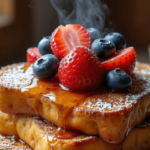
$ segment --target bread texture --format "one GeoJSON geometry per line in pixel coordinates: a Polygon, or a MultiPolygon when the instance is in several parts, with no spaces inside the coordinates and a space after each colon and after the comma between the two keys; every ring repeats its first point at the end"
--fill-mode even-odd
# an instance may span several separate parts
{"type": "Polygon", "coordinates": [[[150,118],[148,118],[140,125],[132,130],[131,131],[124,141],[124,142],[117,144],[112,144],[105,142],[102,138],[95,136],[89,136],[79,133],[67,130],[62,129],[45,121],[38,118],[20,115],[13,115],[0,112],[0,132],[4,134],[5,135],[13,136],[13,139],[9,139],[7,138],[9,137],[0,135],[0,149],[5,150],[33,150],[27,145],[28,143],[34,150],[146,150],[150,149],[150,118]],[[21,139],[27,143],[22,143],[18,141],[20,140],[14,141],[14,136],[16,140],[17,139],[21,139]]]}
{"type": "Polygon", "coordinates": [[[26,116],[20,115],[13,115],[0,112],[0,131],[3,135],[14,136],[18,139],[20,138],[21,139],[31,146],[34,150],[99,150],[100,147],[103,147],[103,149],[109,149],[107,150],[117,149],[121,146],[119,145],[114,145],[108,144],[101,139],[101,138],[94,136],[89,136],[79,133],[62,129],[43,120],[33,117],[26,116]]]}
{"type": "Polygon", "coordinates": [[[0,74],[0,110],[6,113],[15,114],[26,114],[41,117],[50,122],[60,127],[67,129],[71,129],[82,132],[88,135],[99,135],[104,140],[109,143],[121,143],[124,139],[134,127],[142,123],[145,118],[150,115],[150,88],[149,71],[147,71],[148,65],[138,63],[135,70],[134,74],[132,76],[132,86],[126,91],[121,93],[113,92],[105,85],[103,85],[96,90],[83,92],[78,92],[68,91],[60,86],[58,76],[52,79],[48,80],[40,80],[36,78],[33,74],[32,67],[28,64],[16,64],[5,67],[1,69],[0,74]],[[146,71],[144,74],[142,70],[146,71]]]}

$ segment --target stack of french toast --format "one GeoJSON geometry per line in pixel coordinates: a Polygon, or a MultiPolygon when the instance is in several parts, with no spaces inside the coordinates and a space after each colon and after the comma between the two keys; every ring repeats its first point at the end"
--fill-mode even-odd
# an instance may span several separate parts
{"type": "MultiPolygon", "coordinates": [[[[137,63],[134,73],[132,77],[133,81],[129,91],[126,93],[114,93],[106,87],[97,90],[85,92],[72,92],[62,89],[59,85],[57,76],[51,81],[40,80],[33,76],[32,67],[28,64],[25,63],[21,64],[16,64],[7,66],[1,69],[0,74],[0,133],[6,136],[15,136],[15,139],[20,139],[30,145],[34,150],[111,150],[121,150],[119,149],[128,150],[132,149],[139,150],[150,149],[150,122],[149,118],[145,118],[150,115],[150,66],[146,64],[137,63]]],[[[21,145],[21,149],[30,149],[27,145],[21,145]]],[[[7,149],[6,145],[9,145],[9,143],[3,145],[1,141],[2,149],[7,149]]],[[[13,146],[18,147],[19,143],[13,146]]]]}
{"type": "MultiPolygon", "coordinates": [[[[65,27],[60,26],[53,32],[51,41],[51,47],[56,56],[51,54],[44,57],[38,54],[39,59],[32,54],[37,55],[37,51],[33,54],[27,53],[28,63],[21,63],[5,66],[0,71],[0,149],[5,150],[54,150],[150,150],[150,68],[149,64],[137,63],[135,68],[136,56],[135,51],[132,47],[120,50],[116,51],[115,45],[103,49],[103,55],[99,56],[105,57],[109,55],[109,58],[102,61],[93,50],[97,49],[97,45],[106,45],[112,42],[105,40],[98,40],[90,50],[90,35],[87,30],[79,25],[69,25],[65,27]],[[51,78],[42,78],[41,75],[47,69],[47,65],[51,63],[57,63],[56,55],[60,59],[59,68],[51,78]],[[116,76],[112,78],[111,82],[119,84],[119,88],[124,90],[119,91],[110,89],[117,86],[114,83],[112,88],[104,82],[105,78],[110,78],[105,75],[113,71],[125,81],[120,87],[120,79],[115,80],[116,76]],[[69,48],[74,44],[82,43],[84,45],[73,48],[69,48]],[[82,91],[80,87],[92,87],[92,89],[82,91]],[[77,78],[69,80],[72,82],[65,82],[75,74],[77,78]],[[128,86],[125,77],[131,81],[128,86]],[[42,62],[44,67],[39,72],[42,62]],[[64,77],[69,72],[71,76],[64,77]],[[64,57],[64,51],[68,53],[64,57]],[[121,88],[125,85],[127,89],[121,88]],[[88,44],[88,49],[84,44],[88,44]],[[79,80],[86,82],[79,82],[79,80]],[[65,68],[69,69],[64,71],[65,68]],[[97,79],[99,83],[97,85],[97,79]],[[76,56],[81,56],[76,58],[76,56]],[[78,79],[78,77],[83,77],[78,79]]],[[[49,75],[55,70],[51,66],[51,71],[49,75]]],[[[115,32],[115,36],[121,35],[115,32]]],[[[50,44],[49,40],[48,45],[50,44]]]]}

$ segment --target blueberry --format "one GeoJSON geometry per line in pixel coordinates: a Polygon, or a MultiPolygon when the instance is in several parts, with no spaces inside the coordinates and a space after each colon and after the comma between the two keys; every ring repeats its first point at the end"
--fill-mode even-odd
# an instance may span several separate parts
{"type": "Polygon", "coordinates": [[[117,69],[111,71],[107,74],[106,79],[107,84],[109,87],[110,88],[115,91],[120,91],[128,89],[131,85],[132,84],[132,80],[130,76],[122,70],[121,71],[118,67],[117,69]]]}
{"type": "Polygon", "coordinates": [[[48,54],[44,55],[37,60],[35,62],[33,65],[33,72],[35,75],[37,77],[41,79],[53,78],[57,73],[58,72],[59,62],[58,58],[55,55],[51,54],[48,54]]]}
{"type": "Polygon", "coordinates": [[[50,44],[51,36],[46,36],[48,37],[44,37],[43,40],[42,38],[38,44],[38,47],[39,51],[42,55],[49,54],[53,54],[53,52],[52,52],[50,44]]]}
{"type": "Polygon", "coordinates": [[[100,33],[97,29],[93,28],[87,28],[88,33],[89,32],[91,39],[91,43],[96,39],[100,38],[100,33]]]}
{"type": "Polygon", "coordinates": [[[123,35],[119,33],[115,32],[111,33],[110,33],[103,38],[106,40],[108,40],[114,43],[116,47],[116,50],[120,50],[126,48],[126,41],[123,35]]]}
{"type": "Polygon", "coordinates": [[[113,55],[114,55],[115,51],[116,53],[116,48],[114,44],[115,43],[113,43],[110,41],[102,39],[97,39],[92,43],[91,47],[94,51],[96,55],[100,58],[105,59],[113,55]]]}

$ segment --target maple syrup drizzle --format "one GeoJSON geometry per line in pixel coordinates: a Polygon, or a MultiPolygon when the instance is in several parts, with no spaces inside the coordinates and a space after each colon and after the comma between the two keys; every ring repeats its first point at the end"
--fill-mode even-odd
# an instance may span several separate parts
{"type": "Polygon", "coordinates": [[[48,141],[50,142],[51,148],[53,150],[55,150],[55,148],[58,142],[60,146],[61,141],[63,142],[65,140],[70,140],[68,139],[72,140],[72,139],[77,137],[81,135],[80,134],[76,132],[74,132],[60,128],[61,127],[56,127],[56,126],[52,124],[47,122],[48,121],[36,119],[35,121],[42,129],[43,127],[45,131],[48,136],[48,141]]]}
{"type": "MultiPolygon", "coordinates": [[[[57,107],[58,117],[58,126],[65,127],[66,127],[66,122],[67,118],[74,107],[77,107],[80,102],[87,98],[87,97],[97,92],[93,91],[81,92],[76,92],[68,91],[62,88],[61,87],[59,84],[59,80],[58,76],[57,76],[52,79],[48,80],[40,80],[35,77],[33,77],[31,84],[22,88],[21,90],[24,95],[29,92],[32,96],[34,92],[34,94],[34,101],[32,97],[31,100],[27,97],[27,101],[29,105],[35,109],[38,107],[34,106],[37,104],[40,96],[43,95],[43,97],[49,98],[50,102],[55,102],[57,107]],[[61,104],[63,104],[63,108],[62,106],[61,104]],[[41,92],[38,92],[39,91],[41,92]]],[[[31,65],[28,69],[25,67],[23,67],[23,69],[25,73],[33,75],[32,69],[31,65]]]]}

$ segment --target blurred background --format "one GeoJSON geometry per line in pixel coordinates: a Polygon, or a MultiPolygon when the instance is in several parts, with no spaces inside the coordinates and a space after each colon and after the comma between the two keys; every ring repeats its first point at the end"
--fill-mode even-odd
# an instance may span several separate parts
{"type": "MultiPolygon", "coordinates": [[[[50,35],[59,24],[58,16],[57,13],[51,4],[49,0],[0,0],[0,66],[2,66],[13,63],[22,62],[26,62],[26,50],[30,47],[36,47],[40,39],[44,36],[50,35]]],[[[103,0],[107,5],[109,9],[110,15],[107,10],[106,28],[108,29],[107,32],[112,31],[116,31],[121,33],[125,36],[128,46],[134,46],[136,49],[139,62],[140,61],[148,63],[149,62],[147,50],[150,43],[150,0],[120,0],[103,0]]],[[[67,5],[64,0],[63,6],[67,5]]],[[[84,4],[85,3],[90,0],[84,0],[84,4]]],[[[54,1],[60,1],[56,0],[54,1]]]]}

